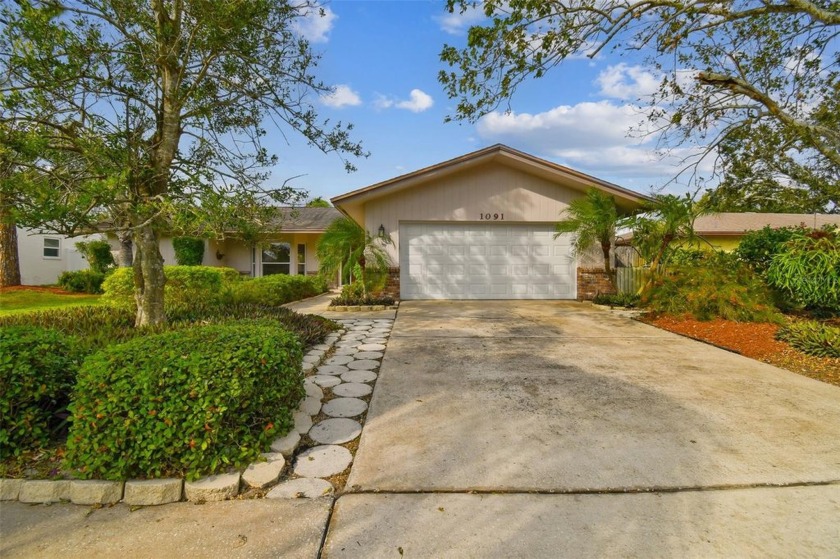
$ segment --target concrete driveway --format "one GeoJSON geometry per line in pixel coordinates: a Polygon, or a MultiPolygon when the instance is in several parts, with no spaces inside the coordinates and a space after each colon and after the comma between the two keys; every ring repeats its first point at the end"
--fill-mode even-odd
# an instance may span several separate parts
{"type": "Polygon", "coordinates": [[[840,536],[840,389],[575,302],[403,302],[390,340],[345,495],[336,502],[323,552],[325,557],[421,556],[426,557],[544,556],[839,556],[840,536]]]}

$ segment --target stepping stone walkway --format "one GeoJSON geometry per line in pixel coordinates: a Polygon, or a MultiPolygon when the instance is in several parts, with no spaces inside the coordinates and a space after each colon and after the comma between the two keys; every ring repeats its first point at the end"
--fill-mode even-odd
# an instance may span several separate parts
{"type": "Polygon", "coordinates": [[[334,494],[335,489],[327,479],[346,471],[353,461],[353,454],[342,445],[356,440],[361,435],[362,423],[358,418],[367,412],[368,403],[362,399],[371,395],[394,320],[382,319],[373,320],[343,319],[338,321],[344,328],[335,342],[333,354],[306,378],[306,397],[295,417],[295,429],[293,434],[273,442],[272,450],[282,453],[292,465],[292,478],[282,482],[269,491],[266,498],[306,498],[313,499],[334,494]],[[298,434],[308,436],[316,445],[294,456],[294,449],[300,444],[298,434]],[[320,413],[328,417],[312,425],[312,417],[320,413]]]}

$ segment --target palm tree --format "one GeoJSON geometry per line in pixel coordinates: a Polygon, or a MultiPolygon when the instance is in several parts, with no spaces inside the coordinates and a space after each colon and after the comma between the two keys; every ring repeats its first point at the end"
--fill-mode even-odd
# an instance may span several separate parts
{"type": "Polygon", "coordinates": [[[384,245],[393,243],[388,237],[382,238],[373,236],[350,218],[343,217],[334,221],[326,230],[318,242],[316,250],[320,263],[320,273],[327,278],[333,278],[337,273],[342,272],[342,280],[349,278],[351,273],[355,269],[360,277],[356,278],[362,283],[365,296],[367,296],[367,273],[372,272],[385,272],[391,265],[391,259],[384,245]]]}
{"type": "Polygon", "coordinates": [[[561,219],[555,226],[555,239],[562,234],[575,233],[576,237],[572,248],[577,255],[588,251],[593,244],[598,244],[602,250],[604,261],[604,269],[615,288],[615,281],[611,264],[610,253],[617,229],[624,222],[624,218],[620,217],[613,197],[595,188],[591,188],[586,191],[585,197],[574,200],[564,212],[565,219],[561,219]]]}

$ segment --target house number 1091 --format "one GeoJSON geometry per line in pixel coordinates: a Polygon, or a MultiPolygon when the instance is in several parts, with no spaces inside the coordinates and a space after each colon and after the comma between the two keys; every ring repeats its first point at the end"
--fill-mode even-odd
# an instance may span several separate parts
{"type": "Polygon", "coordinates": [[[480,216],[480,220],[504,220],[504,214],[502,213],[481,213],[480,216]]]}

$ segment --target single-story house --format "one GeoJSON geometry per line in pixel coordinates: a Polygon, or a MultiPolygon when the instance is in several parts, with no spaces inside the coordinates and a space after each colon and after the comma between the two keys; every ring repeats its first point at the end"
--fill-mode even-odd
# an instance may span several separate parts
{"type": "MultiPolygon", "coordinates": [[[[278,233],[259,246],[251,246],[236,238],[229,238],[222,241],[206,240],[202,264],[208,266],[229,267],[238,270],[243,276],[258,277],[275,274],[302,275],[315,275],[320,268],[316,252],[317,241],[329,225],[342,214],[336,209],[331,207],[302,207],[300,208],[284,208],[275,221],[274,227],[278,233]]],[[[176,264],[175,255],[171,237],[161,237],[159,246],[165,265],[176,264]]],[[[118,247],[116,238],[110,235],[109,239],[116,252],[118,247]]]]}
{"type": "Polygon", "coordinates": [[[774,228],[803,226],[814,228],[819,228],[825,225],[835,225],[840,227],[840,215],[834,214],[798,214],[776,213],[757,213],[753,212],[733,213],[726,212],[701,216],[697,218],[694,225],[695,233],[712,247],[718,250],[730,251],[736,249],[745,233],[762,229],[767,226],[774,228]]]}
{"type": "Polygon", "coordinates": [[[399,290],[401,299],[567,299],[586,298],[609,287],[605,275],[593,277],[588,273],[604,267],[600,249],[590,254],[574,255],[571,234],[554,238],[554,226],[570,203],[593,187],[612,195],[620,209],[629,213],[638,208],[648,197],[622,187],[499,144],[441,163],[332,198],[332,204],[373,234],[387,234],[394,243],[387,248],[398,269],[399,290]]]}
{"type": "Polygon", "coordinates": [[[18,253],[22,285],[49,285],[57,283],[58,278],[64,271],[75,271],[89,268],[85,258],[75,247],[76,242],[95,240],[100,236],[83,236],[71,238],[63,235],[39,233],[33,230],[18,227],[16,231],[17,235],[18,253]]]}

